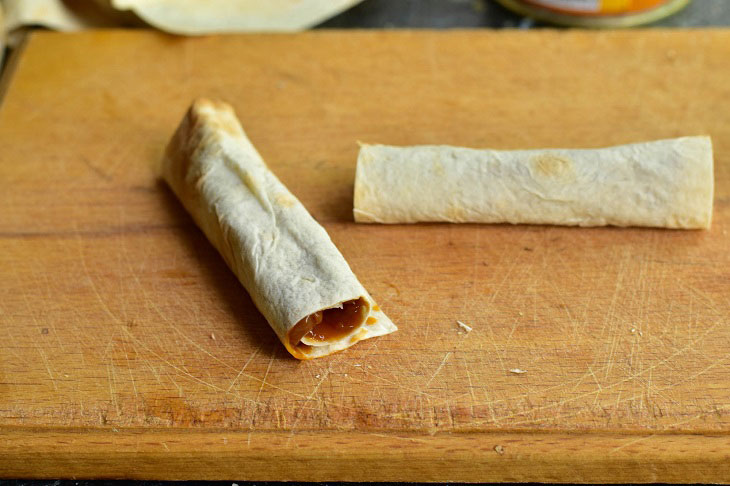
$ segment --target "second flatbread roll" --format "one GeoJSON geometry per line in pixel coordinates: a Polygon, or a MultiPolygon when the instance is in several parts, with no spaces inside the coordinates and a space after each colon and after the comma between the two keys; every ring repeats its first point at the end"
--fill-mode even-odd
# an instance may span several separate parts
{"type": "Polygon", "coordinates": [[[711,139],[705,135],[662,140],[597,149],[483,150],[445,146],[398,147],[379,145],[362,145],[358,156],[354,198],[354,216],[356,222],[371,223],[459,222],[548,224],[588,226],[643,226],[690,229],[710,228],[713,197],[713,160],[711,139]]]}

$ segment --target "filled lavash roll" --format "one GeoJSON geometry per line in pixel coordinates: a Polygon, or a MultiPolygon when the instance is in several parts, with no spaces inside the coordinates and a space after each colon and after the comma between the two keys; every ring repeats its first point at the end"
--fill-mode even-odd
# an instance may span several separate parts
{"type": "Polygon", "coordinates": [[[380,145],[361,145],[357,163],[354,197],[354,220],[363,223],[469,222],[480,223],[515,223],[596,226],[641,226],[692,229],[710,228],[713,199],[713,159],[711,139],[706,136],[694,136],[594,149],[495,150],[434,146],[397,147],[380,145]]]}
{"type": "Polygon", "coordinates": [[[246,136],[231,107],[225,103],[199,99],[191,106],[166,149],[162,165],[162,176],[247,290],[256,306],[292,355],[300,359],[321,357],[346,348],[359,341],[393,332],[397,328],[380,309],[356,277],[325,231],[270,170],[246,136]]]}

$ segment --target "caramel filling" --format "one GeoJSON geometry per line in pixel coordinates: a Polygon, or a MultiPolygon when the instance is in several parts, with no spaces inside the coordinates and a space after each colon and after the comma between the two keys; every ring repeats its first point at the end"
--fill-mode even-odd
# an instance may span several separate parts
{"type": "Polygon", "coordinates": [[[308,346],[300,340],[305,339],[310,342],[325,343],[338,340],[350,334],[363,323],[369,311],[368,304],[362,297],[356,300],[344,302],[341,308],[333,308],[315,312],[299,321],[289,333],[290,342],[293,347],[308,346]]]}

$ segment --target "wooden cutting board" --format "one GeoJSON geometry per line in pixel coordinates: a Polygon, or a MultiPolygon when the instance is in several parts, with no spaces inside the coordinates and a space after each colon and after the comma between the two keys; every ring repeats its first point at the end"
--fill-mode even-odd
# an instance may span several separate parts
{"type": "Polygon", "coordinates": [[[109,477],[170,479],[673,482],[730,482],[730,109],[730,32],[721,30],[593,32],[543,30],[534,32],[313,32],[304,34],[185,38],[138,31],[33,34],[19,60],[0,112],[0,475],[7,477],[109,477]],[[592,147],[693,134],[711,134],[716,155],[714,224],[710,231],[491,225],[355,225],[351,215],[357,141],[405,145],[438,143],[491,148],[592,147]],[[289,357],[231,272],[152,169],[191,100],[203,94],[233,103],[250,138],[279,177],[326,228],[354,270],[401,330],[324,359],[301,363],[289,357]],[[457,319],[474,328],[464,333],[457,319]]]}

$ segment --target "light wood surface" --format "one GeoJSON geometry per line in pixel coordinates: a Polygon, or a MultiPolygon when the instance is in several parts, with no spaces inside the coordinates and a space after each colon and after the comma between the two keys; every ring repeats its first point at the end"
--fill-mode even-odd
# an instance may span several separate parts
{"type": "Polygon", "coordinates": [[[17,65],[0,112],[0,474],[6,477],[97,477],[326,480],[621,481],[730,482],[730,110],[724,109],[730,94],[730,31],[710,31],[546,32],[318,32],[301,34],[182,38],[142,32],[34,33],[17,65]],[[405,145],[435,143],[497,148],[590,147],[704,133],[714,138],[716,187],[714,221],[711,231],[487,225],[358,226],[351,219],[356,141],[405,145]],[[227,267],[152,169],[192,98],[202,95],[224,99],[235,107],[247,133],[277,175],[326,228],[358,276],[401,330],[364,343],[331,357],[302,363],[289,357],[227,267]],[[459,330],[457,319],[474,328],[469,334],[459,330]]]}

